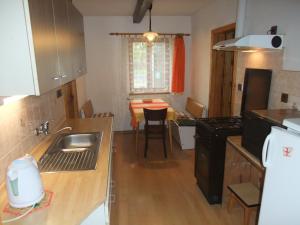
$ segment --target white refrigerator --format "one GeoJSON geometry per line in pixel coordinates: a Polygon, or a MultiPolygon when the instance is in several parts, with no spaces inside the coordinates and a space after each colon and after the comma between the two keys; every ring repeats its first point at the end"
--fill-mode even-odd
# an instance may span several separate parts
{"type": "Polygon", "coordinates": [[[259,218],[258,225],[300,225],[300,118],[296,119],[286,119],[283,124],[289,128],[285,129],[278,127],[272,127],[271,133],[267,137],[264,144],[262,155],[263,164],[266,169],[259,218]]]}

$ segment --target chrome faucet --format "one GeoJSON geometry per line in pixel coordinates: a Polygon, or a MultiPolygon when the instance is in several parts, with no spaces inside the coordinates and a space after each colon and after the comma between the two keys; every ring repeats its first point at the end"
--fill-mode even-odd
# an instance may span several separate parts
{"type": "Polygon", "coordinates": [[[55,132],[55,134],[56,134],[64,130],[70,130],[71,132],[72,128],[73,127],[67,126],[65,127],[64,127],[61,129],[55,132]]]}
{"type": "Polygon", "coordinates": [[[35,129],[35,133],[38,137],[40,134],[48,135],[49,133],[49,121],[45,121],[47,122],[41,123],[41,125],[37,128],[35,129]]]}
{"type": "MultiPolygon", "coordinates": [[[[49,130],[49,121],[45,121],[47,122],[41,123],[41,125],[37,128],[35,129],[35,133],[38,137],[41,134],[48,135],[50,133],[49,130]]],[[[56,134],[64,130],[70,130],[71,132],[72,128],[73,127],[67,126],[65,127],[64,127],[61,129],[55,132],[54,134],[56,134]]]]}

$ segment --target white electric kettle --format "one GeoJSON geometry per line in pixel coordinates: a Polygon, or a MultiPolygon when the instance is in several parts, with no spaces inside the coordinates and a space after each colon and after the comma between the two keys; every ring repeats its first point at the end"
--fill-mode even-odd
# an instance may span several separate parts
{"type": "Polygon", "coordinates": [[[25,156],[17,159],[12,162],[8,168],[7,173],[6,181],[6,185],[8,196],[9,203],[12,207],[17,208],[23,208],[28,207],[40,202],[43,198],[45,194],[40,174],[38,168],[37,163],[34,158],[30,155],[25,155],[25,156]]]}

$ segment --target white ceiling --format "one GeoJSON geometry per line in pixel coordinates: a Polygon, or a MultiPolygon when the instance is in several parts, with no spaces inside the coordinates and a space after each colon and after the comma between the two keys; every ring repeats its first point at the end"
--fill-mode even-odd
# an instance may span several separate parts
{"type": "MultiPolygon", "coordinates": [[[[73,2],[80,11],[84,16],[132,16],[134,11],[137,0],[73,0],[73,2]]],[[[199,10],[203,4],[210,0],[153,0],[153,6],[152,15],[157,16],[189,16],[193,14],[199,10]]]]}

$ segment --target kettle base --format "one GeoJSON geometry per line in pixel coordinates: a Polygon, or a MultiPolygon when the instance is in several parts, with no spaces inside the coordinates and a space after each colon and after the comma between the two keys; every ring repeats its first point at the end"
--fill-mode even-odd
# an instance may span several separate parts
{"type": "Polygon", "coordinates": [[[16,203],[9,201],[9,205],[14,208],[26,208],[34,205],[42,201],[42,200],[45,196],[45,192],[43,191],[39,197],[34,200],[30,201],[31,202],[26,202],[16,203]]]}

